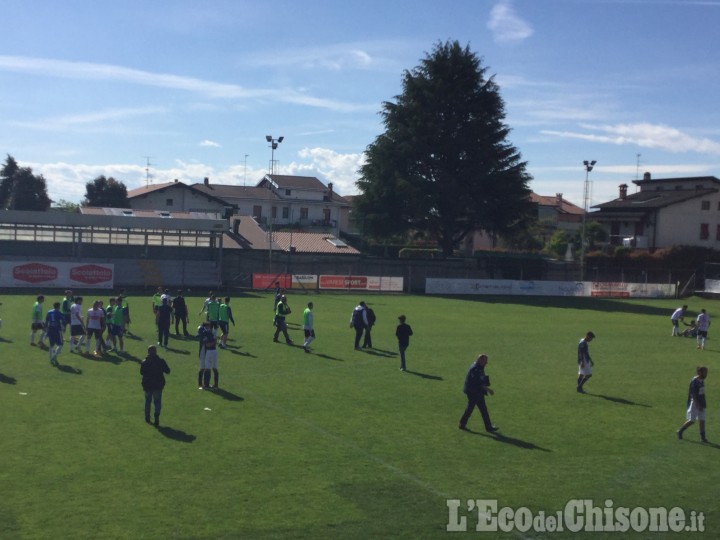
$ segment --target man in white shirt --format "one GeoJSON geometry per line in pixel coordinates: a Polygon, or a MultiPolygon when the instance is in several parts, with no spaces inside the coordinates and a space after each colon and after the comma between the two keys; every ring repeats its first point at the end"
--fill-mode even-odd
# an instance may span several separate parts
{"type": "Polygon", "coordinates": [[[96,300],[93,304],[92,308],[87,311],[87,330],[86,353],[89,354],[90,342],[92,337],[95,336],[95,348],[94,355],[97,356],[100,354],[100,348],[102,336],[102,322],[105,316],[105,312],[100,307],[101,302],[96,300]]]}
{"type": "Polygon", "coordinates": [[[708,330],[711,323],[710,318],[705,309],[701,309],[701,311],[696,320],[697,330],[697,349],[704,350],[705,340],[706,342],[707,334],[708,330]]]}
{"type": "Polygon", "coordinates": [[[82,305],[83,297],[77,297],[72,305],[70,309],[70,322],[71,328],[70,349],[71,353],[75,351],[80,352],[81,346],[85,338],[86,330],[83,321],[82,305]]]}
{"type": "Polygon", "coordinates": [[[679,327],[679,323],[683,318],[688,307],[686,304],[681,307],[676,309],[671,316],[671,320],[673,327],[671,336],[680,336],[679,327]]]}

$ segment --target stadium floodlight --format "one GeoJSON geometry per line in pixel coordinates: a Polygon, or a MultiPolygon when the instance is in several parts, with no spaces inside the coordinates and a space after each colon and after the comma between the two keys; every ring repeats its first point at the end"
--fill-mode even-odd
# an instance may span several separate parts
{"type": "Polygon", "coordinates": [[[586,217],[588,210],[588,206],[590,194],[589,172],[591,172],[596,164],[596,160],[584,160],[583,163],[586,173],[583,195],[583,208],[581,234],[581,244],[580,267],[580,281],[584,281],[585,277],[585,260],[586,240],[585,236],[586,232],[586,217]]]}
{"type": "Polygon", "coordinates": [[[266,141],[270,143],[271,151],[270,174],[274,174],[276,161],[274,159],[274,152],[278,147],[279,143],[282,143],[284,139],[283,135],[276,139],[271,136],[273,135],[266,135],[266,141]]]}

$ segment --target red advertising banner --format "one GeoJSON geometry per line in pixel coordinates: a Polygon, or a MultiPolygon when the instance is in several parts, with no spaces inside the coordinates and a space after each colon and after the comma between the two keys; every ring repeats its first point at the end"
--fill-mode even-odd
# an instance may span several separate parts
{"type": "Polygon", "coordinates": [[[273,274],[253,273],[252,278],[252,285],[253,289],[259,289],[263,290],[275,288],[275,283],[279,281],[280,287],[288,289],[292,287],[292,274],[273,274]]]}
{"type": "Polygon", "coordinates": [[[2,261],[0,265],[0,287],[25,287],[29,286],[81,288],[85,287],[104,288],[112,288],[114,284],[114,264],[94,264],[55,262],[14,262],[2,261]]]}
{"type": "Polygon", "coordinates": [[[366,290],[368,287],[368,278],[365,276],[341,276],[321,275],[319,278],[319,285],[320,289],[361,289],[366,290]]]}

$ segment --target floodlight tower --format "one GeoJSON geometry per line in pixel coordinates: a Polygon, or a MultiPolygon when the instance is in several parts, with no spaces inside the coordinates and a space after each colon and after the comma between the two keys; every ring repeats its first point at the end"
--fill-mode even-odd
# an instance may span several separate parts
{"type": "Polygon", "coordinates": [[[583,195],[583,209],[581,235],[581,255],[580,259],[581,273],[581,277],[580,281],[584,281],[585,275],[585,248],[586,241],[585,237],[586,229],[586,217],[588,209],[590,194],[589,172],[591,172],[596,164],[596,160],[589,161],[585,160],[583,163],[586,173],[583,195]]]}
{"type": "Polygon", "coordinates": [[[283,142],[284,138],[285,137],[281,136],[276,139],[271,136],[273,135],[266,135],[266,141],[270,143],[271,151],[270,174],[275,174],[275,165],[276,163],[274,159],[274,152],[278,147],[279,144],[283,142]]]}

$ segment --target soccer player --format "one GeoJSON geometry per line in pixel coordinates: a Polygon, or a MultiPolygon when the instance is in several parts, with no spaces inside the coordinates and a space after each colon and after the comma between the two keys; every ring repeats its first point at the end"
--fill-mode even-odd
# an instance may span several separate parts
{"type": "Polygon", "coordinates": [[[90,342],[93,336],[95,339],[95,344],[94,355],[97,356],[100,354],[100,349],[102,342],[102,325],[105,315],[101,307],[101,302],[97,299],[93,304],[92,308],[87,311],[87,329],[86,354],[89,354],[90,342]]]}
{"type": "Polygon", "coordinates": [[[65,324],[63,315],[60,310],[61,302],[54,302],[52,310],[49,310],[45,318],[49,343],[49,349],[48,354],[51,365],[58,367],[59,363],[56,358],[61,353],[63,342],[63,328],[65,324]]]}
{"type": "Polygon", "coordinates": [[[314,324],[313,307],[314,307],[312,302],[309,302],[306,308],[303,313],[303,326],[305,338],[303,345],[303,350],[307,353],[311,352],[308,348],[309,344],[315,339],[315,334],[313,326],[314,324]]]}
{"type": "Polygon", "coordinates": [[[77,297],[71,307],[70,316],[70,326],[71,330],[70,335],[70,352],[81,352],[81,348],[87,332],[83,320],[82,307],[83,297],[77,297]]]}
{"type": "Polygon", "coordinates": [[[158,286],[156,291],[152,298],[152,306],[153,314],[156,314],[158,308],[161,304],[162,299],[163,291],[162,287],[158,286]]]}
{"type": "Polygon", "coordinates": [[[211,324],[212,331],[217,338],[217,330],[219,326],[219,313],[220,303],[217,299],[216,295],[212,294],[206,306],[207,315],[207,319],[211,324]]]}
{"type": "Polygon", "coordinates": [[[364,330],[368,327],[368,322],[366,309],[366,305],[364,301],[360,301],[351,314],[350,327],[355,329],[355,339],[354,346],[355,350],[360,350],[360,339],[362,338],[364,330]]]}
{"type": "Polygon", "coordinates": [[[682,439],[684,431],[696,421],[699,421],[700,436],[703,442],[707,442],[705,431],[705,424],[706,414],[705,416],[706,403],[704,383],[708,373],[708,368],[704,366],[698,366],[696,370],[697,375],[692,379],[689,386],[688,397],[687,421],[683,424],[677,432],[678,439],[682,439]]]}
{"type": "Polygon", "coordinates": [[[469,368],[465,381],[463,391],[467,397],[467,406],[459,422],[459,429],[463,430],[467,430],[467,423],[476,405],[481,413],[486,431],[490,433],[498,431],[497,427],[492,425],[487,407],[485,401],[485,395],[493,395],[494,393],[490,387],[490,382],[489,378],[485,373],[484,369],[488,362],[488,356],[485,354],[480,354],[469,368]]]}
{"type": "Polygon", "coordinates": [[[188,316],[188,311],[186,302],[182,294],[182,290],[177,290],[177,296],[172,301],[172,307],[174,311],[175,321],[175,334],[179,336],[179,326],[182,322],[183,330],[183,334],[186,338],[190,335],[187,330],[188,316]]]}
{"type": "Polygon", "coordinates": [[[703,308],[700,313],[697,317],[696,321],[697,329],[697,349],[704,350],[705,340],[706,342],[707,334],[708,330],[711,323],[710,318],[705,309],[703,308]]]}
{"type": "Polygon", "coordinates": [[[112,309],[109,328],[109,335],[111,336],[113,348],[116,348],[119,343],[118,353],[123,353],[124,351],[123,331],[124,317],[121,306],[117,302],[117,298],[112,298],[110,301],[112,309]]]}
{"type": "Polygon", "coordinates": [[[397,337],[401,363],[400,371],[406,371],[405,352],[409,346],[410,338],[413,334],[412,328],[406,322],[406,315],[401,315],[397,318],[400,322],[396,329],[396,337],[397,337]]]}
{"type": "Polygon", "coordinates": [[[285,295],[281,295],[280,300],[277,304],[276,308],[275,323],[276,329],[273,340],[275,342],[279,342],[278,338],[281,331],[285,337],[286,344],[291,345],[293,343],[288,334],[287,329],[286,316],[290,314],[291,310],[287,304],[287,300],[285,295]]]}
{"type": "Polygon", "coordinates": [[[65,290],[65,296],[62,301],[61,308],[61,312],[63,315],[64,320],[63,327],[63,333],[65,330],[65,328],[71,324],[71,307],[74,302],[73,291],[71,290],[65,290]]]}
{"type": "Polygon", "coordinates": [[[199,331],[198,336],[201,344],[200,353],[199,389],[214,389],[218,388],[219,380],[217,343],[215,334],[209,321],[205,321],[199,331]],[[214,376],[214,385],[210,387],[210,379],[211,369],[214,376]]]}
{"type": "Polygon", "coordinates": [[[671,318],[672,325],[673,327],[671,336],[679,336],[679,323],[683,318],[688,307],[687,305],[682,305],[684,306],[678,308],[672,313],[671,318]]]}
{"type": "Polygon", "coordinates": [[[129,329],[131,322],[129,309],[129,305],[125,289],[121,289],[118,296],[118,300],[122,309],[124,317],[124,334],[131,335],[130,329],[129,329]]]}
{"type": "Polygon", "coordinates": [[[169,304],[169,300],[167,298],[163,297],[161,301],[161,305],[157,308],[156,315],[156,324],[158,332],[158,346],[162,346],[166,351],[167,349],[170,329],[172,321],[172,309],[169,304]]]}
{"type": "Polygon", "coordinates": [[[44,301],[44,295],[38,295],[32,309],[31,324],[30,345],[35,347],[35,335],[38,330],[41,330],[41,334],[37,344],[44,347],[44,343],[43,341],[46,335],[45,328],[45,323],[43,322],[42,309],[42,305],[44,301]]]}
{"type": "Polygon", "coordinates": [[[593,340],[595,336],[593,332],[589,331],[584,338],[579,341],[577,357],[578,363],[578,369],[577,392],[585,394],[583,386],[592,376],[592,370],[593,362],[589,354],[589,342],[593,340]]]}
{"type": "Polygon", "coordinates": [[[227,342],[229,334],[229,324],[231,321],[234,327],[235,323],[230,305],[230,297],[225,297],[223,302],[219,304],[218,318],[219,316],[218,324],[222,333],[221,337],[221,341],[218,346],[223,349],[227,348],[227,342]]]}

